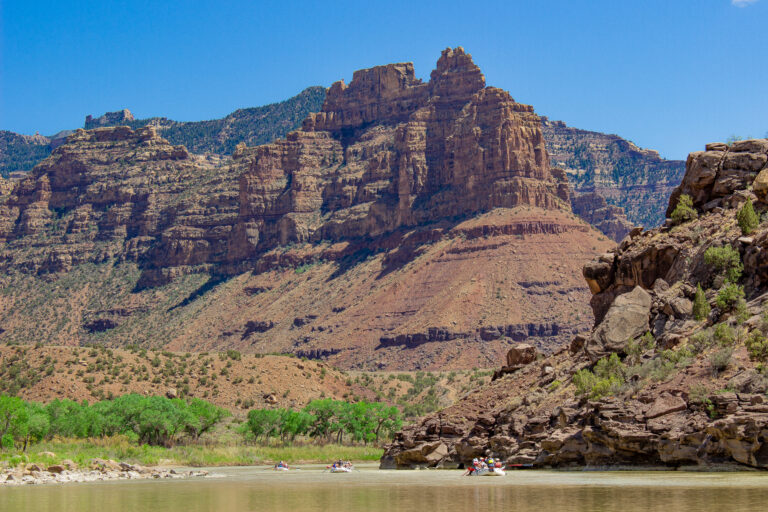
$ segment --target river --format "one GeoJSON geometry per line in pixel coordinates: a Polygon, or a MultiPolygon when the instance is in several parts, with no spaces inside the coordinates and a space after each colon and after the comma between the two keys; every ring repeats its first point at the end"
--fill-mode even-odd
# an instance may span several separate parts
{"type": "Polygon", "coordinates": [[[338,512],[409,512],[455,511],[574,512],[589,511],[654,512],[764,511],[768,509],[768,474],[755,472],[743,473],[544,471],[516,471],[499,478],[487,477],[461,478],[461,471],[424,470],[420,471],[380,471],[370,466],[350,474],[331,474],[323,472],[321,466],[304,466],[301,470],[278,473],[262,467],[216,468],[210,470],[216,478],[163,481],[125,481],[10,487],[0,487],[0,512],[215,512],[244,512],[248,511],[293,512],[329,511],[338,512]]]}

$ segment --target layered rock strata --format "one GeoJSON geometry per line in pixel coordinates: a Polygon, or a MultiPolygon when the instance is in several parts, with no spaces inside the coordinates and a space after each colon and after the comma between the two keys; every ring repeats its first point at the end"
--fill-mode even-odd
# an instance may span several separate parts
{"type": "Polygon", "coordinates": [[[619,242],[631,231],[634,226],[628,220],[622,208],[608,204],[605,198],[597,193],[592,192],[582,194],[572,193],[571,198],[571,203],[574,213],[582,218],[614,241],[619,242]]]}
{"type": "MultiPolygon", "coordinates": [[[[530,106],[516,103],[507,92],[489,86],[468,53],[460,48],[444,50],[428,83],[417,79],[412,64],[393,64],[357,71],[348,85],[341,81],[329,88],[322,110],[307,117],[301,129],[276,142],[252,148],[240,144],[230,158],[195,155],[159,136],[155,128],[104,127],[75,132],[11,192],[0,208],[1,267],[15,286],[25,275],[53,294],[56,280],[78,274],[90,264],[114,279],[124,270],[126,277],[101,291],[86,273],[68,286],[80,305],[62,321],[68,328],[51,330],[49,341],[67,345],[95,337],[119,342],[127,336],[145,343],[148,336],[141,322],[151,323],[164,344],[178,350],[229,347],[264,352],[287,352],[324,357],[347,367],[434,368],[445,366],[486,366],[504,353],[513,340],[525,340],[548,352],[588,326],[592,318],[583,302],[588,289],[573,276],[583,260],[608,249],[608,241],[571,213],[566,174],[551,170],[539,119],[530,106]],[[453,349],[447,351],[442,339],[450,337],[453,349]]],[[[0,302],[6,337],[27,338],[29,323],[16,320],[28,299],[18,291],[0,302]]],[[[59,306],[51,300],[26,315],[59,306]]]]}
{"type": "Polygon", "coordinates": [[[698,219],[643,232],[636,230],[618,246],[586,265],[583,272],[592,292],[595,327],[589,336],[575,336],[569,348],[546,358],[498,372],[494,383],[399,433],[382,458],[382,467],[461,466],[481,455],[493,455],[513,464],[532,464],[538,467],[587,466],[736,466],[768,469],[768,406],[764,401],[768,383],[757,344],[768,332],[765,313],[768,308],[767,256],[768,223],[762,222],[746,237],[736,223],[736,214],[749,198],[760,215],[768,209],[760,178],[768,175],[768,139],[708,145],[706,151],[690,154],[683,183],[672,195],[668,212],[672,212],[681,193],[693,197],[698,219]],[[746,302],[732,307],[721,298],[729,285],[704,256],[708,248],[727,246],[736,250],[744,269],[737,282],[746,295],[746,302]],[[694,317],[693,304],[696,286],[701,286],[711,310],[705,319],[694,317]],[[605,368],[612,365],[614,369],[609,381],[605,368]]]}
{"type": "MultiPolygon", "coordinates": [[[[569,127],[561,121],[552,121],[543,116],[542,130],[553,167],[566,171],[575,196],[596,194],[604,199],[612,206],[623,208],[631,224],[651,228],[661,225],[664,219],[663,210],[673,189],[679,184],[685,171],[685,162],[660,158],[656,151],[640,148],[631,142],[618,136],[569,127]]],[[[622,238],[613,238],[618,242],[622,238]]]]}

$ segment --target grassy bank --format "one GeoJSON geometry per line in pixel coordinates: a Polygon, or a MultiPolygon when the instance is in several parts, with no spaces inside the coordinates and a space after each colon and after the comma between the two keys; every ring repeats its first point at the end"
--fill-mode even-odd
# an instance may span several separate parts
{"type": "Polygon", "coordinates": [[[358,446],[301,444],[284,446],[278,445],[203,445],[199,444],[179,445],[167,448],[137,444],[124,437],[117,436],[111,438],[54,440],[37,443],[28,448],[26,455],[16,451],[0,451],[0,460],[13,465],[23,462],[36,462],[46,464],[56,464],[68,458],[81,466],[87,465],[92,458],[110,459],[149,466],[163,466],[176,465],[194,467],[268,464],[283,460],[293,464],[300,463],[325,463],[339,458],[355,461],[378,461],[384,450],[373,446],[358,446]],[[53,452],[54,456],[44,455],[43,452],[53,452]]]}

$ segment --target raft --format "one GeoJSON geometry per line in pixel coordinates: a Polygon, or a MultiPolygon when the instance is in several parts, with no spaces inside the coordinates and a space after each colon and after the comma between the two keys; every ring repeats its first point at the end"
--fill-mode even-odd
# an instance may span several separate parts
{"type": "Polygon", "coordinates": [[[474,476],[505,476],[506,474],[504,468],[488,468],[490,469],[483,468],[474,472],[474,476]]]}
{"type": "Polygon", "coordinates": [[[333,467],[329,468],[329,473],[349,473],[353,471],[353,468],[343,467],[333,467]]]}

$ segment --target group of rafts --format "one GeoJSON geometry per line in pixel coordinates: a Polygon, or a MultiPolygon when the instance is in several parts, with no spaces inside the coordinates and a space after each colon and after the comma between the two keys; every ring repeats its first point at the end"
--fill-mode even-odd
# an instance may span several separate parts
{"type": "MultiPolygon", "coordinates": [[[[483,458],[479,459],[475,458],[470,466],[468,467],[463,476],[504,476],[506,473],[506,469],[501,461],[490,458],[487,459],[483,458]]],[[[333,473],[351,473],[354,469],[352,463],[348,461],[339,460],[330,465],[326,466],[326,471],[333,473]]],[[[281,461],[273,467],[275,471],[288,471],[291,469],[287,463],[281,461]]]]}
{"type": "MultiPolygon", "coordinates": [[[[326,471],[333,473],[348,473],[354,471],[354,467],[350,461],[337,460],[333,464],[326,466],[326,471]]],[[[281,461],[272,468],[276,471],[288,471],[292,469],[286,462],[281,461]]]]}

